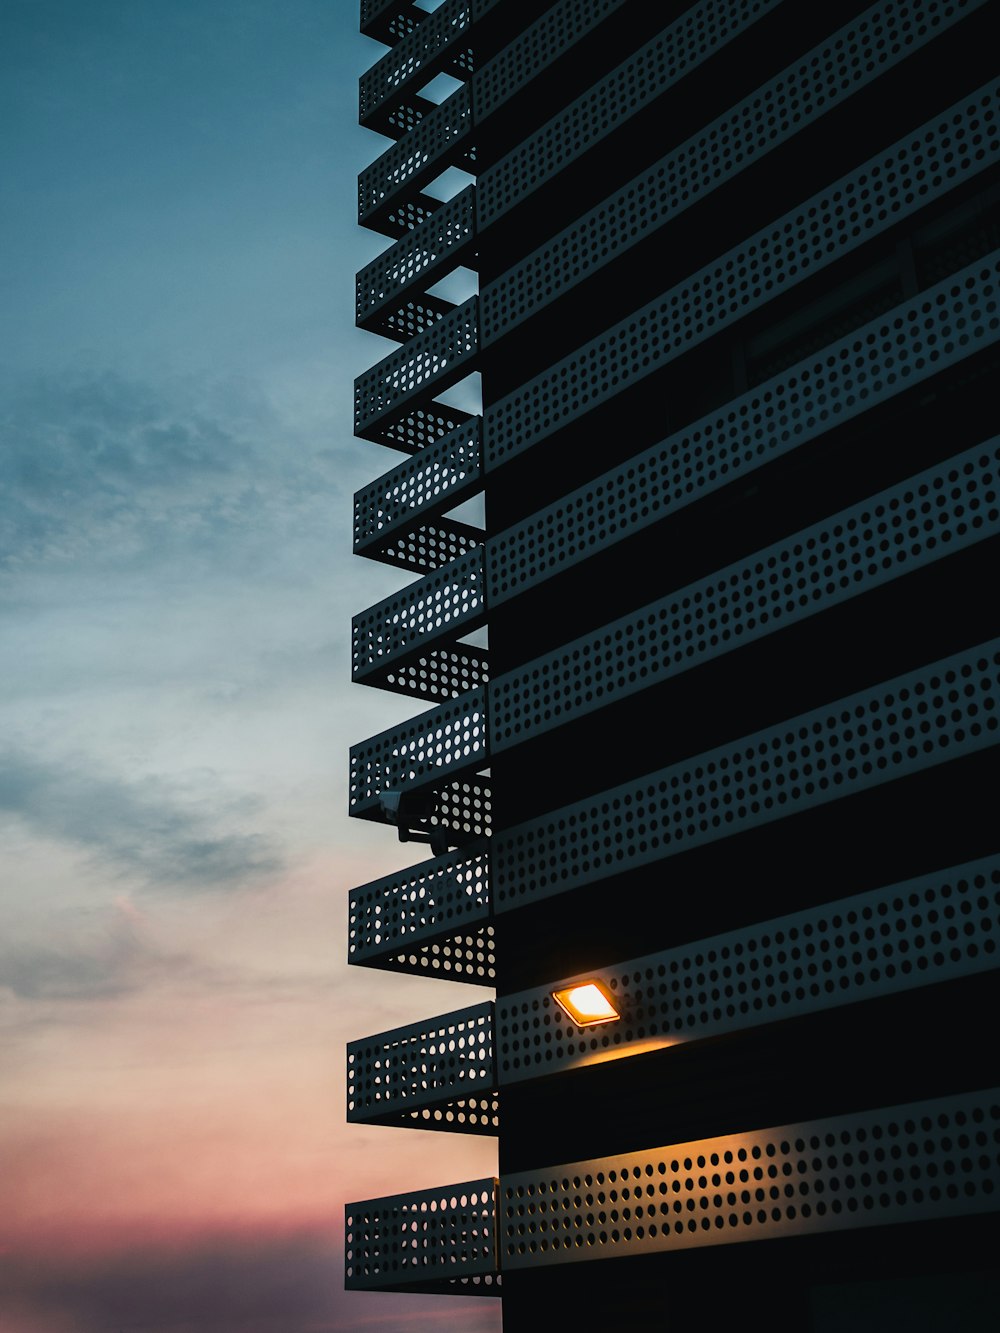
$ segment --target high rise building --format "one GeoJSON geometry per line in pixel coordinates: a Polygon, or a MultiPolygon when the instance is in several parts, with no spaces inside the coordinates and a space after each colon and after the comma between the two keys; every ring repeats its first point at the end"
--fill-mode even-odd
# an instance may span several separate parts
{"type": "Polygon", "coordinates": [[[359,178],[359,221],[391,242],[357,277],[357,323],[400,344],[356,383],[355,434],[405,456],[355,497],[354,550],[407,571],[413,581],[353,621],[354,679],[421,699],[424,712],[351,750],[351,813],[428,842],[428,860],[351,893],[350,958],[355,964],[482,983],[496,998],[357,1041],[348,1048],[349,1119],[498,1136],[498,1177],[349,1205],[346,1280],[354,1288],[499,1292],[508,1326],[679,1328],[692,1319],[711,1329],[751,1312],[770,1329],[982,1328],[997,1321],[992,1239],[998,1198],[997,941],[1000,930],[998,497],[997,370],[1000,359],[1000,84],[989,0],[660,0],[447,0],[429,12],[408,0],[362,0],[362,31],[390,48],[361,80],[361,122],[394,140],[359,178]],[[441,281],[463,267],[479,272],[478,293],[459,303],[442,297],[441,281]],[[449,392],[480,371],[482,412],[450,407],[449,392]],[[455,166],[476,180],[442,203],[432,183],[455,166]],[[485,531],[447,515],[485,492],[485,531]]]}

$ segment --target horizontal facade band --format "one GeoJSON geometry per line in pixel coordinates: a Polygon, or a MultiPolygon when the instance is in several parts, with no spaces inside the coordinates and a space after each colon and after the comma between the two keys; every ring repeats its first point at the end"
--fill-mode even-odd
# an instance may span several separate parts
{"type": "Polygon", "coordinates": [[[499,1122],[493,1012],[493,1002],[484,1003],[352,1042],[347,1045],[347,1118],[348,1122],[389,1124],[431,1130],[496,1135],[499,1122]]]}
{"type": "Polygon", "coordinates": [[[440,856],[353,889],[349,896],[348,963],[387,970],[488,985],[495,981],[496,965],[487,844],[483,842],[456,853],[440,856]]]}
{"type": "MultiPolygon", "coordinates": [[[[424,531],[430,522],[479,491],[482,479],[481,438],[481,418],[477,418],[422,450],[416,457],[407,459],[355,494],[354,502],[354,553],[385,560],[409,533],[424,531]]],[[[449,559],[465,552],[455,552],[449,559]]]]}
{"type": "MultiPolygon", "coordinates": [[[[673,325],[668,340],[681,349],[715,334],[870,240],[995,166],[1000,159],[1000,81],[994,81],[966,97],[700,269],[660,299],[673,325]]],[[[682,211],[725,181],[714,160],[701,155],[697,135],[484,288],[480,296],[481,342],[484,348],[586,280],[635,245],[655,235],[682,211]],[[635,198],[643,199],[642,215],[636,215],[635,198]]],[[[730,171],[738,171],[775,142],[755,143],[756,123],[734,116],[747,135],[743,153],[730,159],[730,171]]],[[[789,127],[797,131],[830,107],[814,98],[810,110],[789,127]]]]}
{"type": "Polygon", "coordinates": [[[491,681],[488,694],[489,751],[491,755],[607,706],[788,626],[813,616],[975,544],[1000,535],[1000,437],[996,437],[734,563],[491,681]]]}
{"type": "Polygon", "coordinates": [[[469,78],[473,67],[471,40],[472,13],[471,0],[445,0],[359,79],[359,121],[361,125],[398,137],[435,105],[417,97],[419,90],[437,74],[446,73],[461,79],[469,78]]]}
{"type": "Polygon", "coordinates": [[[455,777],[485,767],[488,761],[487,746],[486,690],[480,687],[352,747],[350,751],[349,808],[352,815],[372,815],[385,795],[392,792],[404,800],[455,777]]]}
{"type": "Polygon", "coordinates": [[[477,218],[480,232],[493,225],[523,199],[617,127],[625,124],[640,107],[653,101],[760,18],[780,5],[783,0],[762,0],[750,6],[743,0],[701,0],[640,50],[479,176],[477,218]]]}
{"type": "Polygon", "coordinates": [[[882,683],[497,834],[491,848],[492,890],[497,913],[660,861],[682,852],[995,746],[1000,738],[997,700],[1000,693],[1000,642],[999,638],[882,683]]]}
{"type": "Polygon", "coordinates": [[[1000,1090],[964,1094],[557,1166],[500,1177],[500,1267],[504,1270],[931,1220],[994,1212],[1000,1205],[1000,1090]]]}
{"type": "Polygon", "coordinates": [[[496,999],[496,1040],[499,1086],[628,1055],[703,1039],[990,971],[1000,966],[1000,854],[609,966],[596,968],[577,977],[554,978],[550,984],[496,999]],[[621,1015],[619,1020],[582,1028],[574,1025],[554,1000],[551,992],[587,980],[601,981],[621,1015]]]}
{"type": "Polygon", "coordinates": [[[349,1290],[377,1289],[402,1291],[453,1292],[459,1295],[499,1295],[496,1248],[496,1179],[489,1178],[347,1204],[345,1210],[345,1287],[349,1290]]]}
{"type": "MultiPolygon", "coordinates": [[[[784,455],[976,356],[1000,342],[1000,249],[800,361],[628,461],[489,540],[485,552],[488,604],[493,607],[680,511],[784,455]]],[[[503,459],[485,459],[484,466],[497,466],[503,459]]]]}

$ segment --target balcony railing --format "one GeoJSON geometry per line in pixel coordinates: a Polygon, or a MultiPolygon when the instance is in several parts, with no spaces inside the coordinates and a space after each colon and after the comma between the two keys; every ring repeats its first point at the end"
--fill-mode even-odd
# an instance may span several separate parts
{"type": "Polygon", "coordinates": [[[495,956],[487,845],[484,841],[459,853],[438,857],[351,890],[349,913],[349,963],[388,970],[489,985],[495,980],[495,956]]]}
{"type": "Polygon", "coordinates": [[[491,847],[494,909],[498,913],[615,875],[869,789],[994,746],[1000,739],[1000,638],[926,666],[594,796],[498,834],[491,847]]]}
{"type": "Polygon", "coordinates": [[[434,104],[417,96],[420,89],[436,75],[443,72],[459,78],[467,78],[474,68],[470,31],[472,24],[471,0],[445,0],[442,4],[396,43],[393,48],[363,75],[359,82],[359,122],[364,126],[398,137],[434,108],[434,104]]]}

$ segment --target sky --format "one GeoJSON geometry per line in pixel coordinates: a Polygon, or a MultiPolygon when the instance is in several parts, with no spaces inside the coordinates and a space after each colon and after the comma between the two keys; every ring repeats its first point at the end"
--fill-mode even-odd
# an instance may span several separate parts
{"type": "Polygon", "coordinates": [[[500,1328],[495,1301],[342,1292],[344,1202],[490,1175],[496,1167],[491,1139],[344,1124],[345,1041],[482,999],[482,990],[346,967],[346,907],[349,888],[421,858],[386,829],[346,818],[347,747],[421,709],[420,703],[349,684],[349,617],[407,581],[402,573],[350,557],[351,494],[399,457],[351,437],[351,381],[392,347],[353,328],[353,274],[388,242],[355,226],[356,175],[386,143],[356,126],[357,77],[384,49],[357,34],[357,0],[3,0],[0,4],[0,947],[0,1327],[3,1333],[313,1333],[359,1329],[480,1333],[500,1328]]]}

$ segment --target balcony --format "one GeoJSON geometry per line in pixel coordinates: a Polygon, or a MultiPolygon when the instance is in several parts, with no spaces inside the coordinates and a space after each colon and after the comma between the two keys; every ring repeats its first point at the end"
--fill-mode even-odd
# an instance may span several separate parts
{"type": "Polygon", "coordinates": [[[496,1135],[499,1121],[492,1001],[484,1003],[347,1044],[347,1118],[349,1122],[386,1124],[430,1130],[491,1135],[496,1135]]]}
{"type": "Polygon", "coordinates": [[[495,954],[486,841],[449,855],[441,856],[354,889],[350,894],[348,962],[353,964],[400,972],[489,985],[495,981],[495,954]]]}
{"type": "Polygon", "coordinates": [[[461,79],[468,78],[473,68],[473,52],[470,44],[472,23],[471,0],[447,0],[395,43],[392,49],[361,77],[359,84],[359,121],[361,125],[398,138],[433,109],[434,103],[418,96],[420,89],[437,74],[446,73],[461,79]]]}

